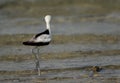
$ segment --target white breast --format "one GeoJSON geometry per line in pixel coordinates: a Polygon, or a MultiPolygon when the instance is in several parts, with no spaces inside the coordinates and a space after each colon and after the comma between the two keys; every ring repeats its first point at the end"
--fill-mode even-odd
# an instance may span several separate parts
{"type": "Polygon", "coordinates": [[[44,34],[40,36],[35,39],[34,42],[50,42],[51,40],[51,39],[50,35],[44,34]]]}

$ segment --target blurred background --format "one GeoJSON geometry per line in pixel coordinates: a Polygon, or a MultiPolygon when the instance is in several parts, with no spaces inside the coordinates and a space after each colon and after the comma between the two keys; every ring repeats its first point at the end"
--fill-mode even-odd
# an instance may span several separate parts
{"type": "Polygon", "coordinates": [[[103,21],[107,19],[106,17],[111,18],[109,17],[113,17],[113,18],[115,22],[115,17],[117,21],[118,19],[119,21],[120,15],[119,17],[120,12],[120,8],[119,3],[120,5],[120,0],[87,0],[64,0],[66,1],[60,0],[49,0],[51,1],[45,0],[0,0],[0,18],[13,18],[24,17],[39,18],[45,16],[47,14],[53,15],[54,17],[59,16],[64,16],[59,18],[61,18],[61,20],[69,19],[69,21],[79,21],[92,20],[96,20],[103,21]]]}
{"type": "MultiPolygon", "coordinates": [[[[80,27],[80,24],[83,27],[89,27],[84,25],[93,25],[90,27],[93,27],[100,26],[96,24],[92,24],[89,22],[104,23],[112,23],[119,24],[120,22],[120,8],[119,3],[120,5],[120,0],[107,0],[109,1],[103,0],[64,0],[66,1],[60,0],[49,0],[51,1],[45,0],[0,0],[0,23],[4,25],[1,25],[1,29],[0,34],[15,34],[35,33],[39,30],[38,27],[42,27],[44,26],[44,19],[43,17],[48,14],[52,15],[53,17],[52,23],[53,33],[59,34],[62,33],[68,33],[72,30],[73,34],[80,34],[80,32],[77,28],[75,32],[74,33],[73,27],[75,26],[80,27]],[[36,25],[37,29],[28,32],[26,29],[26,26],[31,28],[36,25]],[[79,25],[77,25],[71,26],[70,23],[76,23],[79,25]],[[64,28],[54,28],[59,26],[64,28]],[[8,25],[10,30],[5,30],[9,28],[7,27],[8,25]],[[17,27],[19,30],[19,31],[16,29],[17,27]],[[86,23],[87,21],[89,23],[87,24],[86,23]],[[64,25],[63,24],[64,24],[65,22],[65,27],[64,25]],[[66,27],[68,27],[70,28],[65,28],[66,27]],[[67,30],[68,32],[64,31],[67,30]],[[81,23],[82,22],[83,22],[85,23],[81,23]],[[69,23],[69,24],[66,24],[67,23],[69,23]],[[61,24],[62,24],[62,25],[58,25],[61,24]],[[42,24],[43,26],[41,26],[42,24]],[[4,30],[3,28],[4,26],[4,30]],[[94,25],[96,26],[93,26],[94,25]],[[12,30],[13,29],[15,30],[12,30]]],[[[118,28],[114,30],[110,32],[112,33],[118,33],[119,35],[119,31],[118,28]]],[[[102,29],[106,27],[110,27],[108,26],[102,26],[102,29]]],[[[86,30],[88,33],[88,30],[85,29],[84,31],[80,31],[83,32],[86,30]]],[[[97,32],[98,30],[98,28],[94,28],[96,29],[97,32]]],[[[109,32],[111,31],[109,30],[108,30],[109,32]]],[[[117,25],[116,27],[118,27],[117,25]]],[[[93,30],[92,28],[91,30],[93,30]]],[[[101,32],[103,32],[102,30],[101,32]]],[[[81,30],[80,28],[79,29],[81,30]]]]}
{"type": "Polygon", "coordinates": [[[0,0],[0,83],[120,83],[120,0],[0,0]],[[42,61],[40,62],[42,75],[37,77],[37,73],[35,70],[34,57],[31,51],[33,47],[22,46],[22,42],[30,39],[33,35],[41,32],[45,30],[46,28],[44,20],[44,16],[49,14],[52,16],[51,25],[52,37],[52,41],[50,45],[45,47],[41,48],[39,57],[42,61]],[[95,72],[92,70],[93,66],[98,66],[103,68],[100,72],[95,72]]]}

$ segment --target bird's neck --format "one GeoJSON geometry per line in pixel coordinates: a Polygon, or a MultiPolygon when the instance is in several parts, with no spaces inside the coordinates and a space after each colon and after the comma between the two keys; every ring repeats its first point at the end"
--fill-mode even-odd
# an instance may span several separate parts
{"type": "Polygon", "coordinates": [[[50,23],[48,21],[46,24],[46,27],[49,31],[51,36],[51,34],[50,23]]]}

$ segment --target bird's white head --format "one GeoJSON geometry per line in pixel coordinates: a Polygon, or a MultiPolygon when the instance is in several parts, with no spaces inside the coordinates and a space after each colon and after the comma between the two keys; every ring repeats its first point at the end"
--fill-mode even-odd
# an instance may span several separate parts
{"type": "Polygon", "coordinates": [[[49,15],[46,15],[45,17],[46,27],[51,33],[50,28],[50,24],[51,16],[49,15]]]}
{"type": "Polygon", "coordinates": [[[51,15],[46,15],[45,18],[45,22],[48,23],[49,23],[51,19],[51,15]]]}

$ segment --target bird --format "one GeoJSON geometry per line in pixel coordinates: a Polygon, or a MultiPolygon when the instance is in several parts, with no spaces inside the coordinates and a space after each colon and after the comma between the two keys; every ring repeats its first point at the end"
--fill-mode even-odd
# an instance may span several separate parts
{"type": "Polygon", "coordinates": [[[101,67],[97,66],[93,66],[92,68],[93,72],[99,72],[103,69],[101,67]]]}
{"type": "Polygon", "coordinates": [[[44,19],[45,19],[46,26],[46,30],[44,30],[44,31],[37,34],[33,36],[30,40],[23,42],[23,45],[31,46],[35,46],[36,47],[32,49],[32,53],[35,55],[36,61],[36,68],[38,71],[38,73],[39,77],[41,73],[40,70],[40,62],[38,54],[39,56],[39,47],[42,46],[49,45],[49,44],[51,41],[51,31],[50,27],[51,15],[46,15],[44,19]]]}
{"type": "Polygon", "coordinates": [[[35,46],[41,46],[48,45],[51,41],[51,32],[50,25],[51,15],[46,15],[45,18],[46,26],[46,30],[33,36],[30,40],[23,42],[24,45],[35,46]]]}

